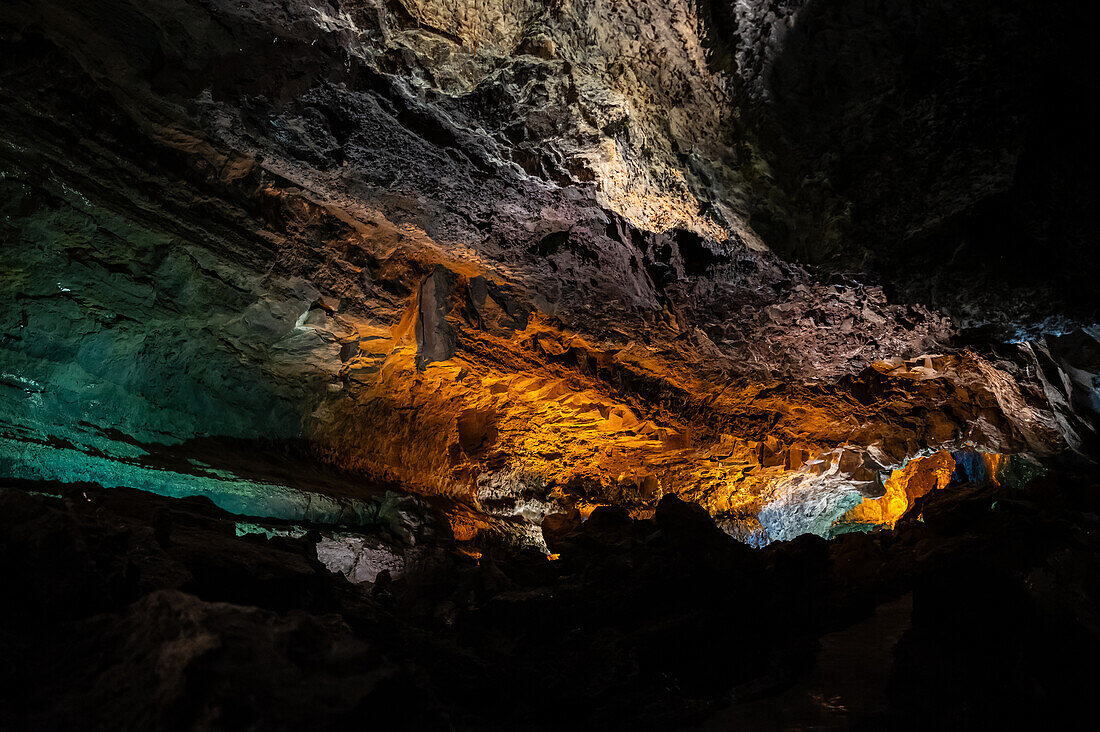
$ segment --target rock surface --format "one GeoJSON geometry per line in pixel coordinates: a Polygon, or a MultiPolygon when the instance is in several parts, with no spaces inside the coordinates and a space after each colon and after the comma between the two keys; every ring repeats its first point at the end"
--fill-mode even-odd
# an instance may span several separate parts
{"type": "Polygon", "coordinates": [[[951,322],[922,306],[891,304],[881,288],[843,279],[828,285],[765,250],[739,206],[737,167],[723,147],[728,80],[708,64],[693,8],[677,3],[615,7],[594,3],[501,8],[427,2],[397,10],[367,2],[338,7],[120,2],[111,14],[87,13],[62,2],[9,5],[4,39],[16,63],[4,75],[5,307],[2,359],[4,475],[151,487],[175,495],[202,492],[243,513],[329,521],[345,509],[258,509],[253,503],[298,503],[301,485],[257,480],[228,459],[199,469],[201,480],[165,474],[155,457],[158,444],[187,446],[202,438],[299,441],[319,459],[363,476],[479,506],[480,484],[502,499],[504,475],[535,474],[563,507],[611,501],[645,513],[670,491],[698,501],[720,518],[753,517],[781,477],[849,443],[871,451],[887,467],[928,451],[969,446],[992,452],[1088,450],[1089,429],[1076,421],[1088,398],[1050,396],[1018,376],[1039,353],[1028,345],[996,362],[974,352],[882,378],[860,374],[872,362],[950,348],[951,322]]]}
{"type": "Polygon", "coordinates": [[[1092,518],[1100,420],[1095,181],[1073,142],[1089,124],[1041,81],[1087,52],[1057,40],[1069,4],[905,2],[509,0],[10,1],[0,14],[0,476],[0,561],[16,598],[3,608],[0,726],[341,727],[368,718],[384,726],[466,728],[723,726],[802,693],[794,707],[825,726],[964,726],[1029,719],[1033,709],[1074,710],[1092,679],[1061,679],[1054,647],[1081,661],[1094,653],[1092,518]],[[867,648],[891,682],[872,703],[834,706],[819,683],[839,661],[814,657],[882,624],[897,646],[867,648]]]}
{"type": "Polygon", "coordinates": [[[1097,319],[1096,288],[1100,267],[1094,245],[1098,230],[1095,178],[1087,173],[1097,162],[1095,146],[1084,144],[1098,120],[1095,110],[1085,110],[1076,101],[1097,93],[1097,79],[1072,70],[1094,66],[1096,54],[1077,6],[1062,2],[933,0],[925,3],[797,0],[722,2],[701,2],[714,60],[730,72],[743,131],[739,138],[753,204],[750,223],[773,249],[836,269],[878,273],[897,297],[931,304],[952,314],[960,325],[1008,330],[1006,320],[1038,326],[1057,308],[1087,324],[1097,319]]]}

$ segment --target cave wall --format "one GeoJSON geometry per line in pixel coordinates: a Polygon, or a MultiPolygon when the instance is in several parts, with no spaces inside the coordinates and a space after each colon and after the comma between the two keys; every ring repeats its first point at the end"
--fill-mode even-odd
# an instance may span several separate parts
{"type": "MultiPolygon", "coordinates": [[[[285,445],[353,475],[354,493],[388,480],[528,521],[579,503],[584,511],[608,500],[648,513],[664,493],[684,494],[751,535],[762,507],[794,497],[796,524],[825,526],[880,489],[882,476],[917,454],[977,446],[989,452],[1049,452],[1085,443],[1068,388],[1051,387],[1066,408],[1052,407],[1025,354],[922,358],[948,348],[954,323],[920,303],[896,303],[889,289],[843,275],[825,279],[771,252],[754,228],[766,196],[783,194],[777,159],[760,130],[789,95],[780,86],[787,51],[799,6],[741,4],[727,17],[719,6],[684,3],[273,3],[115,2],[95,8],[58,0],[5,5],[3,94],[4,278],[4,465],[6,476],[148,485],[177,480],[173,494],[192,490],[196,471],[224,501],[262,497],[270,476],[238,476],[242,439],[254,449],[285,445]],[[713,34],[735,30],[741,46],[723,46],[713,34]],[[827,484],[831,499],[816,503],[810,486],[827,484]],[[180,446],[165,472],[162,446],[180,446]]],[[[1051,385],[1063,365],[1053,358],[1051,385]]]]}
{"type": "Polygon", "coordinates": [[[433,729],[835,727],[839,728],[1071,726],[1091,700],[1100,635],[1096,459],[1100,454],[1100,329],[1088,317],[1095,272],[1088,117],[1072,107],[1092,87],[1069,3],[728,0],[10,0],[0,5],[0,575],[0,727],[343,727],[355,724],[433,729]],[[1065,75],[1080,88],[1064,96],[1050,80],[1065,75]]]}

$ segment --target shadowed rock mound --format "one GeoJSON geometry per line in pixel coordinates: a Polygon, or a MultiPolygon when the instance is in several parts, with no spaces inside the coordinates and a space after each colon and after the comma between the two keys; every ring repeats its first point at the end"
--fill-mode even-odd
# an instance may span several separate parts
{"type": "Polygon", "coordinates": [[[198,500],[175,501],[128,490],[84,487],[57,498],[0,488],[0,561],[10,592],[2,610],[3,689],[0,718],[8,728],[70,725],[227,728],[247,724],[336,728],[361,719],[420,728],[494,729],[623,726],[663,730],[691,724],[780,728],[809,721],[829,727],[919,728],[926,726],[1072,722],[1086,708],[1098,638],[1094,589],[1076,578],[1096,571],[1096,482],[1070,475],[1032,481],[1025,489],[965,485],[923,496],[892,532],[844,535],[829,543],[812,535],[756,552],[730,538],[700,509],[670,496],[659,502],[654,519],[634,520],[611,507],[547,523],[547,541],[558,558],[488,549],[477,560],[446,547],[397,579],[354,585],[323,567],[318,533],[297,539],[234,535],[237,518],[198,500]]]}

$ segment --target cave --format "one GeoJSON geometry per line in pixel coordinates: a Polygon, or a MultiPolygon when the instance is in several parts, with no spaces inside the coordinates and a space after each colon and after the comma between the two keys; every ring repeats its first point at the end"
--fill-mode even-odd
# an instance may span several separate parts
{"type": "Polygon", "coordinates": [[[1077,5],[1060,0],[163,0],[5,0],[0,21],[0,729],[817,730],[1086,728],[1100,660],[1100,234],[1096,45],[1077,5]]]}

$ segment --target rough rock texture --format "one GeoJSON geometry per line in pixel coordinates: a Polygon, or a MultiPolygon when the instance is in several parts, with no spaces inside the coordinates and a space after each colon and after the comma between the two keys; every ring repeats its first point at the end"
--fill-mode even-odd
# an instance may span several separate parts
{"type": "Polygon", "coordinates": [[[1071,140],[1089,123],[1041,83],[1079,53],[1060,40],[1068,5],[1037,11],[1030,3],[745,1],[477,0],[104,0],[12,0],[0,10],[0,479],[21,482],[3,494],[1,557],[17,598],[4,608],[4,712],[24,726],[72,726],[87,713],[98,727],[342,727],[385,706],[380,725],[483,728],[684,726],[738,702],[725,726],[753,726],[746,699],[831,698],[818,680],[843,675],[813,657],[876,627],[876,678],[893,684],[841,722],[938,724],[933,697],[949,722],[1020,720],[1020,707],[1069,710],[1086,680],[1059,681],[1049,643],[1085,658],[1094,651],[1090,510],[1100,436],[1100,332],[1096,324],[1094,180],[1071,140]],[[968,698],[955,675],[935,676],[934,650],[977,679],[968,698]],[[304,688],[318,712],[289,703],[304,688]],[[1035,636],[997,645],[1015,627],[1035,636]]]}
{"type": "Polygon", "coordinates": [[[118,3],[100,13],[57,1],[6,8],[4,97],[5,335],[2,345],[5,475],[145,486],[176,482],[169,494],[201,492],[230,507],[243,490],[249,514],[297,517],[270,504],[298,500],[302,481],[262,485],[221,457],[199,471],[220,470],[213,486],[165,473],[151,446],[204,439],[299,440],[323,460],[367,477],[454,497],[480,511],[479,488],[496,475],[536,475],[540,493],[566,507],[611,501],[645,512],[669,491],[700,501],[717,516],[752,518],[783,473],[848,444],[869,450],[888,468],[924,451],[974,446],[991,452],[1083,450],[1075,415],[1055,418],[1047,396],[1003,370],[1027,370],[1027,353],[996,364],[972,352],[956,371],[932,368],[900,399],[899,377],[856,376],[873,362],[949,349],[952,323],[921,305],[892,305],[881,288],[841,278],[827,284],[766,251],[739,208],[738,165],[725,150],[727,73],[706,63],[696,10],[680,3],[519,5],[375,5],[118,3]]]}

